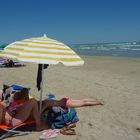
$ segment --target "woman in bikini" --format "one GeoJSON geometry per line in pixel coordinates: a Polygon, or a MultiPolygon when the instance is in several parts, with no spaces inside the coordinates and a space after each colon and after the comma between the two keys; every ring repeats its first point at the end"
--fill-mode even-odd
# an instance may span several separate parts
{"type": "MultiPolygon", "coordinates": [[[[32,115],[33,119],[34,118],[36,125],[36,130],[42,130],[48,128],[41,120],[41,116],[39,112],[38,103],[38,101],[34,99],[26,99],[26,101],[18,106],[16,108],[16,113],[13,114],[13,111],[9,108],[5,108],[3,102],[0,102],[0,124],[3,123],[12,127],[22,124],[24,122],[32,115]]],[[[65,108],[70,107],[79,107],[88,106],[103,105],[103,104],[100,100],[96,99],[77,99],[63,98],[60,100],[46,100],[43,102],[42,111],[40,112],[44,112],[45,109],[54,106],[60,106],[65,108]]],[[[25,91],[24,89],[24,94],[29,92],[27,88],[25,91]]],[[[21,92],[23,92],[22,90],[21,92]]]]}
{"type": "MultiPolygon", "coordinates": [[[[47,128],[47,127],[41,120],[41,116],[39,112],[38,105],[38,101],[34,99],[25,99],[25,101],[22,100],[22,104],[19,102],[17,102],[16,109],[12,110],[10,107],[9,105],[9,107],[5,107],[4,103],[2,100],[0,103],[0,124],[3,123],[4,123],[9,126],[12,127],[22,124],[24,122],[32,115],[33,119],[34,118],[36,126],[36,130],[42,130],[47,128]]],[[[28,89],[26,90],[24,90],[24,92],[28,93],[28,89]]],[[[19,92],[17,95],[20,94],[19,92]]],[[[23,92],[22,90],[21,92],[23,92]]]]}

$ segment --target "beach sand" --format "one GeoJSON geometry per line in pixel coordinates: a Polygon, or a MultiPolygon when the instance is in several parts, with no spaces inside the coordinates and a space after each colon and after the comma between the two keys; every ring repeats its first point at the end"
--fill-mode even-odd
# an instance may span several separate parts
{"type": "MultiPolygon", "coordinates": [[[[136,140],[140,139],[140,133],[135,129],[139,126],[140,128],[140,58],[134,58],[112,57],[88,57],[82,56],[85,61],[84,66],[74,67],[66,67],[61,64],[53,66],[49,66],[47,70],[45,70],[44,75],[44,99],[49,91],[55,94],[57,99],[59,99],[65,96],[68,96],[72,98],[96,98],[103,99],[106,105],[102,106],[98,106],[78,108],[77,110],[80,121],[77,124],[76,130],[77,134],[76,136],[66,136],[61,134],[54,140],[63,140],[67,139],[74,140],[136,140]]],[[[25,67],[13,68],[0,68],[0,87],[2,88],[3,83],[7,84],[11,84],[16,83],[28,87],[32,87],[31,95],[37,99],[39,99],[39,94],[35,86],[36,85],[37,65],[29,63],[25,63],[26,65],[25,67]]],[[[7,138],[6,140],[24,140],[29,139],[37,140],[41,132],[33,132],[32,134],[24,136],[20,136],[11,138],[7,138]]]]}

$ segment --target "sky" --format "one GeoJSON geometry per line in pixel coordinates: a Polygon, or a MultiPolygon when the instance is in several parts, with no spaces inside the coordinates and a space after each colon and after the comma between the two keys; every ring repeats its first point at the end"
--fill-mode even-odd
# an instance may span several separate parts
{"type": "Polygon", "coordinates": [[[14,41],[21,40],[26,38],[43,36],[44,33],[49,37],[63,42],[67,44],[97,43],[104,42],[117,42],[136,41],[140,41],[140,0],[0,0],[0,42],[7,43],[11,43],[14,41]]]}

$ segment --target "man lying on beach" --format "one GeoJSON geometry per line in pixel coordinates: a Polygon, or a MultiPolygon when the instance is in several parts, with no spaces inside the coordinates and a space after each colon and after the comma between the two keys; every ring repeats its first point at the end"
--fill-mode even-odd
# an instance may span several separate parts
{"type": "MultiPolygon", "coordinates": [[[[17,98],[15,96],[14,99],[14,103],[16,103],[16,105],[12,111],[12,106],[5,107],[4,103],[2,100],[0,103],[0,124],[3,123],[4,123],[9,126],[13,127],[21,124],[24,122],[32,115],[35,121],[36,126],[36,130],[40,131],[48,128],[46,124],[41,120],[41,115],[39,112],[38,101],[34,99],[30,99],[26,97],[22,103],[19,103],[17,98]]],[[[88,106],[103,105],[103,104],[100,100],[96,99],[77,99],[63,98],[60,100],[48,100],[48,99],[44,101],[44,104],[42,108],[42,113],[46,108],[50,107],[55,106],[65,107],[63,108],[72,107],[79,107],[88,106]]],[[[28,95],[29,91],[28,89],[24,89],[24,94],[27,93],[28,95]]],[[[17,95],[22,95],[23,91],[22,89],[17,95]]],[[[19,96],[18,98],[20,98],[19,96]]],[[[11,92],[12,94],[12,91],[11,92]]]]}

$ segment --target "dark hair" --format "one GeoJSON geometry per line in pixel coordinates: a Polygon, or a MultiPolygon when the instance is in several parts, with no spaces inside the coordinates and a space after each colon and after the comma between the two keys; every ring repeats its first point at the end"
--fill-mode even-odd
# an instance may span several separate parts
{"type": "Polygon", "coordinates": [[[25,88],[21,89],[21,90],[16,92],[14,96],[14,99],[15,101],[20,99],[24,99],[28,100],[29,98],[29,90],[26,88],[25,88]]]}
{"type": "Polygon", "coordinates": [[[29,93],[29,90],[27,88],[23,88],[22,90],[21,88],[21,92],[27,94],[29,93]]]}

